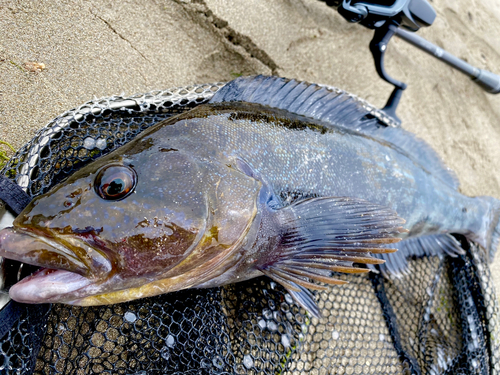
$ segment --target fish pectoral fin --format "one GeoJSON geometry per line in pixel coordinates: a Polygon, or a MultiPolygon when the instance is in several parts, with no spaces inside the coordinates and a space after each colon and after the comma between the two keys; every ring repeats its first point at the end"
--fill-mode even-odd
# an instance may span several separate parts
{"type": "Polygon", "coordinates": [[[315,297],[307,288],[297,285],[298,291],[288,289],[288,291],[292,297],[297,303],[298,305],[302,307],[306,310],[314,317],[321,319],[321,311],[317,305],[315,301],[315,297]]]}
{"type": "Polygon", "coordinates": [[[386,275],[389,274],[400,277],[408,272],[408,263],[407,258],[412,257],[437,256],[448,255],[452,257],[465,254],[465,250],[461,246],[458,240],[449,234],[436,234],[406,239],[400,242],[396,245],[398,250],[396,254],[389,256],[386,254],[376,254],[376,257],[386,262],[378,266],[381,272],[386,275]]]}
{"type": "Polygon", "coordinates": [[[274,221],[280,228],[278,244],[258,268],[266,275],[282,285],[287,289],[298,304],[306,309],[314,316],[319,317],[313,294],[307,290],[328,290],[327,284],[341,285],[347,282],[332,277],[332,272],[353,273],[361,273],[370,272],[367,268],[354,267],[354,263],[373,264],[382,264],[384,260],[372,257],[370,253],[387,253],[397,251],[389,245],[400,241],[399,234],[407,231],[402,226],[405,222],[396,212],[388,208],[359,199],[344,197],[323,197],[307,199],[275,211],[274,221]]]}

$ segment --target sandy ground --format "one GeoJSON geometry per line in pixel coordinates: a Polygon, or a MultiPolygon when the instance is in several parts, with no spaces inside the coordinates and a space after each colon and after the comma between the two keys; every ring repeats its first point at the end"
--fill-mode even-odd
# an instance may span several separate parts
{"type": "MultiPolygon", "coordinates": [[[[123,93],[128,94],[191,84],[228,80],[242,74],[274,74],[337,86],[360,96],[378,106],[383,106],[391,91],[391,86],[382,82],[376,74],[368,46],[373,31],[346,22],[333,10],[316,0],[201,0],[49,1],[0,1],[0,140],[8,141],[17,148],[30,139],[38,129],[60,113],[93,98],[123,93]],[[45,64],[41,72],[31,63],[45,64]]],[[[391,42],[386,58],[388,73],[409,84],[398,111],[404,126],[429,142],[459,176],[462,192],[469,195],[491,195],[500,199],[500,96],[488,95],[464,76],[402,41],[396,39],[391,42]]],[[[425,38],[476,66],[500,73],[500,3],[496,0],[435,0],[431,2],[438,14],[434,26],[418,32],[425,38]]],[[[500,287],[500,255],[492,266],[498,291],[500,287]]]]}

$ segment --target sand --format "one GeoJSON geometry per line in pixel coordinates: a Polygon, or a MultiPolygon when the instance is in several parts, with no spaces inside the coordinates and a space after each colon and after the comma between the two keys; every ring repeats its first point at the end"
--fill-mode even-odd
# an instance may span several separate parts
{"type": "MultiPolygon", "coordinates": [[[[258,0],[238,1],[216,0],[175,0],[81,1],[59,2],[43,1],[0,1],[0,138],[18,148],[30,139],[40,127],[59,114],[95,97],[138,93],[190,84],[230,80],[240,75],[273,74],[336,86],[361,96],[377,106],[383,106],[393,88],[377,77],[368,46],[373,32],[358,25],[348,23],[334,10],[315,0],[258,0]]],[[[486,93],[463,75],[395,37],[389,46],[386,58],[387,72],[409,85],[403,97],[398,113],[404,127],[429,142],[457,174],[461,183],[460,191],[468,195],[490,195],[500,199],[500,97],[486,93]]],[[[477,67],[500,73],[500,3],[496,0],[433,0],[438,16],[433,26],[419,31],[420,35],[477,67]]],[[[492,265],[496,286],[500,289],[500,255],[492,265]]]]}

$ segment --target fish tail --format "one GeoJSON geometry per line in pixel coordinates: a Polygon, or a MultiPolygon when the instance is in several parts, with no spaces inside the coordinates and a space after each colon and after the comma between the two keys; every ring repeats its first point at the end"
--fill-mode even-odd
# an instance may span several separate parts
{"type": "Polygon", "coordinates": [[[492,261],[500,245],[500,200],[486,196],[478,197],[486,207],[486,211],[483,217],[483,229],[480,238],[474,239],[475,240],[486,249],[489,256],[490,261],[492,261]]]}
{"type": "Polygon", "coordinates": [[[500,245],[500,201],[495,199],[490,199],[493,201],[492,206],[491,215],[492,217],[490,229],[490,237],[489,256],[492,261],[497,250],[500,245]]]}

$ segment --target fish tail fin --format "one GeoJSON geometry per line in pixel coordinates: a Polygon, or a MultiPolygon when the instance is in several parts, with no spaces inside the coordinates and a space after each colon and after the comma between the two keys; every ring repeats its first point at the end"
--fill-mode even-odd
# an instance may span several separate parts
{"type": "Polygon", "coordinates": [[[474,216],[474,220],[469,228],[469,233],[465,234],[469,239],[476,242],[485,249],[490,261],[493,261],[495,255],[500,245],[500,200],[487,196],[482,196],[474,198],[474,205],[476,210],[474,216]]]}
{"type": "Polygon", "coordinates": [[[485,235],[484,233],[483,241],[477,241],[486,249],[489,256],[490,261],[492,261],[500,245],[500,201],[492,197],[484,196],[485,197],[478,197],[487,204],[487,212],[483,220],[485,221],[484,225],[485,231],[484,229],[485,235]]]}

